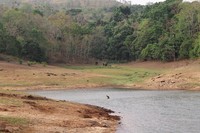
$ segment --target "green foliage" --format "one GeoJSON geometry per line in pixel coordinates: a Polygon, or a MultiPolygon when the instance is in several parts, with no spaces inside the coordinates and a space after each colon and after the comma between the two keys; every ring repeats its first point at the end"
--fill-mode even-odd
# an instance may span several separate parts
{"type": "Polygon", "coordinates": [[[81,13],[83,11],[80,9],[71,9],[67,11],[67,14],[69,14],[73,16],[75,16],[81,13]]]}
{"type": "Polygon", "coordinates": [[[32,11],[34,12],[32,13],[37,14],[41,16],[44,16],[43,12],[39,11],[41,10],[36,9],[32,11]]]}
{"type": "Polygon", "coordinates": [[[131,14],[131,9],[127,6],[121,6],[117,8],[116,8],[114,12],[113,19],[113,20],[117,22],[121,21],[126,18],[129,17],[127,16],[131,14]]]}
{"type": "Polygon", "coordinates": [[[30,59],[31,61],[35,61],[40,62],[44,61],[46,57],[45,56],[44,50],[39,46],[39,44],[33,41],[28,41],[22,48],[22,56],[26,58],[26,59],[30,59]]]}
{"type": "Polygon", "coordinates": [[[182,43],[180,47],[180,52],[179,50],[180,56],[178,57],[182,59],[189,58],[189,52],[191,51],[192,45],[192,40],[188,39],[182,43]]]}
{"type": "Polygon", "coordinates": [[[91,45],[90,56],[95,58],[98,59],[102,59],[106,58],[106,53],[105,48],[106,50],[106,44],[105,46],[106,42],[106,39],[98,34],[94,36],[93,37],[91,41],[91,45]]]}
{"type": "Polygon", "coordinates": [[[29,122],[27,119],[23,118],[12,117],[0,116],[0,120],[4,122],[9,123],[9,124],[18,126],[23,125],[27,125],[29,122]]]}
{"type": "Polygon", "coordinates": [[[45,67],[49,64],[46,62],[45,62],[40,63],[44,66],[42,67],[45,67]]]}
{"type": "Polygon", "coordinates": [[[3,43],[6,43],[6,54],[12,55],[15,56],[19,56],[20,55],[21,47],[19,43],[16,39],[16,38],[9,36],[5,37],[6,41],[3,43]]]}
{"type": "Polygon", "coordinates": [[[19,64],[22,65],[23,64],[23,60],[22,59],[18,59],[19,64]]]}
{"type": "Polygon", "coordinates": [[[191,58],[195,58],[200,57],[200,34],[193,44],[194,45],[192,50],[190,52],[190,56],[191,58]]]}
{"type": "Polygon", "coordinates": [[[74,23],[71,28],[71,33],[75,35],[83,35],[88,34],[92,31],[91,30],[89,27],[85,26],[81,26],[76,23],[74,23]]]}
{"type": "Polygon", "coordinates": [[[35,61],[28,61],[27,64],[29,66],[36,65],[38,63],[35,61]]]}
{"type": "Polygon", "coordinates": [[[109,39],[108,37],[107,52],[108,53],[107,58],[108,58],[112,60],[129,60],[129,59],[131,55],[129,48],[125,43],[126,37],[132,34],[132,28],[127,25],[122,25],[124,26],[120,26],[114,27],[114,30],[112,34],[113,34],[109,39]]]}
{"type": "Polygon", "coordinates": [[[6,33],[5,29],[1,23],[0,24],[0,53],[3,53],[15,56],[19,56],[20,54],[21,47],[19,43],[16,39],[17,38],[15,38],[11,36],[6,33]]]}
{"type": "MultiPolygon", "coordinates": [[[[184,3],[180,0],[167,0],[167,1],[151,5],[147,5],[145,9],[140,12],[133,13],[125,17],[120,7],[115,10],[113,17],[110,22],[110,24],[106,25],[105,32],[107,36],[108,40],[108,45],[107,49],[109,57],[111,57],[117,53],[119,53],[120,57],[124,57],[124,55],[121,51],[121,47],[122,47],[124,43],[127,47],[131,56],[124,58],[126,59],[137,60],[137,59],[148,60],[154,60],[171,61],[179,59],[186,59],[191,57],[199,57],[199,42],[194,40],[199,33],[200,19],[200,3],[196,2],[192,3],[184,3]],[[123,36],[124,29],[118,27],[123,27],[123,24],[128,24],[132,32],[123,36]],[[115,21],[114,25],[110,25],[115,21]]],[[[114,56],[118,58],[110,58],[113,59],[120,60],[125,59],[114,56]]],[[[125,31],[129,31],[127,28],[125,31]]],[[[122,48],[125,52],[126,50],[122,48]]]]}
{"type": "Polygon", "coordinates": [[[84,0],[86,1],[80,0],[58,0],[60,1],[54,0],[45,0],[47,1],[41,0],[16,0],[16,2],[13,2],[13,0],[1,0],[0,3],[1,4],[8,5],[6,6],[18,8],[22,5],[20,4],[25,5],[23,4],[28,5],[39,6],[41,8],[49,8],[57,10],[58,9],[69,9],[86,8],[106,8],[116,6],[121,4],[115,0],[84,0]]]}
{"type": "Polygon", "coordinates": [[[172,61],[180,59],[197,58],[200,56],[200,41],[199,36],[200,28],[200,2],[184,3],[181,0],[168,0],[147,6],[135,5],[131,6],[121,5],[112,0],[108,0],[106,4],[101,0],[90,0],[82,2],[73,0],[67,2],[62,1],[56,4],[49,1],[45,5],[43,1],[38,2],[44,6],[39,6],[35,3],[27,4],[22,4],[18,6],[15,6],[8,0],[5,5],[10,5],[7,7],[0,7],[0,53],[16,56],[23,59],[40,62],[46,61],[51,62],[76,62],[80,63],[84,62],[88,62],[90,58],[94,58],[104,60],[110,60],[118,62],[136,60],[153,60],[172,61]],[[97,8],[97,1],[100,7],[110,7],[108,8],[97,8]],[[86,5],[89,5],[93,8],[86,8],[86,5]]]}
{"type": "Polygon", "coordinates": [[[159,44],[148,44],[146,48],[142,50],[141,55],[141,59],[146,60],[158,60],[160,56],[160,49],[158,45],[159,44]]]}

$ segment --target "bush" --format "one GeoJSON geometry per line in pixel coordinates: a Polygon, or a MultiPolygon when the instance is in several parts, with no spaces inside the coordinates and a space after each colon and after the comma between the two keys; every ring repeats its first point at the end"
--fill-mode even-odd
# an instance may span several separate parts
{"type": "Polygon", "coordinates": [[[43,67],[46,67],[48,65],[47,62],[42,62],[41,65],[42,63],[43,67]]]}
{"type": "Polygon", "coordinates": [[[148,44],[146,48],[142,50],[140,57],[142,60],[155,60],[159,59],[160,55],[160,50],[158,46],[156,45],[158,44],[148,44]]]}
{"type": "Polygon", "coordinates": [[[41,62],[46,60],[44,59],[46,59],[44,50],[39,46],[39,44],[33,41],[30,41],[28,42],[23,46],[22,51],[22,56],[32,61],[41,62]]]}
{"type": "Polygon", "coordinates": [[[196,58],[200,57],[200,34],[199,36],[196,41],[195,41],[193,45],[193,49],[191,50],[190,51],[190,57],[192,58],[196,58]]]}
{"type": "Polygon", "coordinates": [[[33,61],[29,61],[28,60],[27,65],[30,66],[37,64],[37,62],[33,61]]]}
{"type": "Polygon", "coordinates": [[[18,60],[18,61],[20,65],[23,64],[23,60],[21,59],[18,60]]]}

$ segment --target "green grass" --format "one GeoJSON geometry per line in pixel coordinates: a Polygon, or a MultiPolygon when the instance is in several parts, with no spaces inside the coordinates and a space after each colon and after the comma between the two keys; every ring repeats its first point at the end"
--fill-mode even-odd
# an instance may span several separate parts
{"type": "MultiPolygon", "coordinates": [[[[0,97],[0,105],[16,106],[20,106],[24,104],[23,103],[20,99],[5,97],[0,97]]],[[[16,94],[20,95],[25,94],[23,92],[15,91],[1,90],[0,89],[0,93],[9,94],[16,94]]]]}
{"type": "Polygon", "coordinates": [[[9,90],[1,90],[0,88],[0,93],[10,94],[14,94],[23,95],[26,93],[19,91],[15,91],[11,90],[13,91],[9,90]]]}
{"type": "Polygon", "coordinates": [[[8,62],[13,61],[11,62],[15,62],[19,59],[18,58],[13,56],[2,54],[0,54],[0,60],[7,61],[8,62]]]}
{"type": "Polygon", "coordinates": [[[187,88],[190,88],[193,87],[191,88],[198,87],[200,86],[200,83],[195,82],[191,83],[186,83],[182,85],[189,87],[187,88]]]}
{"type": "Polygon", "coordinates": [[[28,86],[28,84],[24,83],[25,84],[13,83],[2,83],[4,84],[0,84],[0,87],[6,87],[4,86],[9,87],[21,87],[28,86]]]}
{"type": "Polygon", "coordinates": [[[29,123],[27,119],[23,118],[12,117],[8,116],[10,117],[4,116],[0,116],[0,121],[2,121],[12,125],[20,126],[21,125],[27,125],[29,123]]]}
{"type": "Polygon", "coordinates": [[[89,78],[90,82],[98,84],[118,85],[126,85],[135,83],[139,82],[143,82],[145,79],[159,75],[159,74],[163,72],[160,70],[151,69],[139,68],[134,68],[126,66],[113,66],[109,67],[95,66],[67,66],[64,68],[78,70],[84,73],[90,73],[102,75],[103,76],[100,76],[94,77],[90,79],[89,78]]]}
{"type": "MultiPolygon", "coordinates": [[[[0,87],[8,87],[12,88],[17,87],[21,87],[44,86],[68,87],[89,86],[93,86],[91,85],[98,86],[113,86],[117,85],[121,86],[132,85],[136,83],[140,83],[147,79],[158,75],[164,72],[164,70],[143,68],[137,68],[129,66],[122,66],[115,64],[115,65],[104,67],[106,66],[94,66],[96,65],[90,66],[92,65],[84,66],[62,66],[66,69],[67,69],[71,71],[72,69],[75,74],[76,75],[68,75],[62,76],[59,74],[63,73],[67,73],[69,72],[59,68],[59,67],[55,69],[47,68],[45,71],[49,70],[50,71],[57,74],[57,76],[48,76],[44,73],[37,74],[36,77],[29,73],[33,73],[33,72],[25,71],[24,70],[17,75],[23,74],[22,75],[22,76],[17,77],[16,80],[11,80],[7,79],[2,76],[2,80],[0,84],[0,87]],[[28,77],[30,78],[25,78],[28,77]]],[[[35,73],[36,69],[34,72],[35,73]]],[[[6,76],[5,72],[4,73],[6,76]]]]}
{"type": "Polygon", "coordinates": [[[12,98],[0,97],[0,105],[4,105],[15,106],[21,106],[23,104],[22,101],[21,101],[17,99],[12,98]]]}
{"type": "Polygon", "coordinates": [[[105,69],[111,68],[112,67],[108,67],[108,68],[107,67],[99,66],[64,66],[65,68],[70,69],[79,70],[83,70],[96,69],[104,69],[107,68],[105,69]]]}

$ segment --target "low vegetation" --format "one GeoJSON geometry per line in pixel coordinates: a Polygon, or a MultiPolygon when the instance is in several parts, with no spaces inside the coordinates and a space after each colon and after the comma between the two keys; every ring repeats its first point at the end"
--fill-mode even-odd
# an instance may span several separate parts
{"type": "Polygon", "coordinates": [[[160,74],[163,71],[159,70],[152,70],[145,68],[133,68],[126,66],[115,65],[106,67],[102,66],[82,66],[64,67],[68,69],[73,69],[78,70],[85,73],[89,73],[97,75],[101,75],[100,76],[89,78],[88,79],[89,82],[99,84],[107,84],[108,86],[111,85],[120,85],[124,86],[132,84],[136,82],[141,82],[145,80],[146,78],[153,77],[160,74]]]}
{"type": "Polygon", "coordinates": [[[15,126],[19,126],[23,125],[24,126],[28,124],[28,120],[27,120],[24,118],[11,117],[1,116],[0,117],[1,122],[9,123],[10,124],[15,126]]]}
{"type": "Polygon", "coordinates": [[[156,76],[163,72],[165,70],[160,70],[144,68],[133,68],[129,66],[114,65],[110,66],[73,66],[67,66],[57,67],[47,66],[45,67],[41,64],[37,64],[29,66],[25,64],[19,65],[21,64],[12,64],[8,65],[4,63],[1,63],[1,67],[2,71],[0,71],[1,76],[0,77],[0,88],[6,88],[6,87],[10,88],[14,87],[15,88],[29,88],[39,86],[37,87],[47,86],[63,88],[77,87],[92,86],[110,86],[123,85],[121,86],[131,85],[138,82],[143,82],[145,79],[156,76]]]}
{"type": "Polygon", "coordinates": [[[11,63],[1,62],[0,65],[0,88],[16,90],[21,89],[30,89],[45,88],[50,89],[57,88],[61,89],[68,88],[86,88],[110,86],[120,87],[141,88],[142,86],[145,88],[152,88],[157,89],[161,88],[170,89],[192,89],[199,86],[199,65],[198,60],[194,61],[184,61],[168,63],[164,63],[154,62],[150,63],[148,62],[140,63],[120,64],[110,64],[107,66],[103,66],[102,64],[94,65],[79,65],[73,66],[69,65],[53,66],[49,65],[45,67],[41,64],[38,63],[34,65],[29,66],[26,64],[11,63]]]}

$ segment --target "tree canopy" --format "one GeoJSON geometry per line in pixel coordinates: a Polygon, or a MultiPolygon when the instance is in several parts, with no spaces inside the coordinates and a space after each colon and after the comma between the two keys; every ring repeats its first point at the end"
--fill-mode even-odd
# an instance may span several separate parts
{"type": "MultiPolygon", "coordinates": [[[[55,62],[87,62],[91,59],[123,61],[142,60],[153,60],[172,61],[181,59],[196,58],[200,57],[200,3],[198,2],[187,3],[180,0],[168,0],[150,5],[143,6],[139,5],[124,5],[111,1],[110,6],[101,6],[97,8],[86,8],[84,4],[77,1],[75,5],[82,5],[77,7],[72,5],[66,8],[71,4],[59,6],[54,3],[43,4],[39,3],[22,3],[19,1],[13,2],[6,0],[7,1],[1,1],[0,4],[4,2],[4,6],[0,6],[0,53],[12,55],[21,58],[40,62],[44,61],[55,62]]],[[[87,4],[93,5],[89,0],[87,4]]]]}

